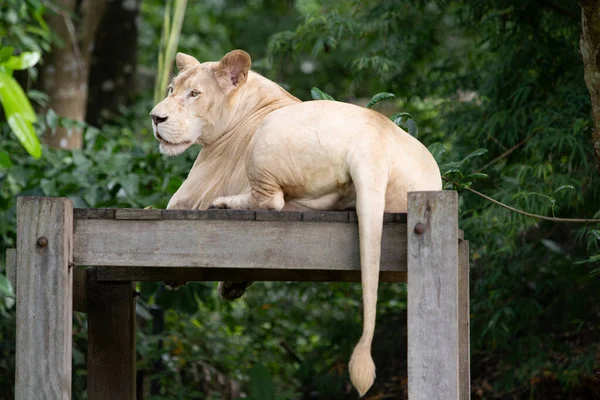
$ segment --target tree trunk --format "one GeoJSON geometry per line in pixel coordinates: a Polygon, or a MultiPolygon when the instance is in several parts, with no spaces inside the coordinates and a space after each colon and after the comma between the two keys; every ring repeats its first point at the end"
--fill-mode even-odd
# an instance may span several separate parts
{"type": "Polygon", "coordinates": [[[138,31],[136,20],[138,18],[141,0],[131,0],[127,1],[108,1],[105,14],[100,24],[96,38],[96,45],[93,53],[91,71],[89,81],[89,100],[88,98],[86,120],[89,124],[97,126],[105,119],[116,113],[119,105],[130,104],[136,90],[135,81],[137,62],[137,45],[138,31]]]}
{"type": "MultiPolygon", "coordinates": [[[[45,60],[40,76],[40,87],[49,97],[48,108],[52,109],[61,117],[65,117],[78,121],[84,121],[88,94],[88,79],[90,63],[90,56],[93,49],[95,34],[106,5],[104,0],[59,0],[54,3],[59,7],[47,17],[47,24],[54,30],[64,43],[61,47],[55,46],[45,60]],[[70,15],[78,15],[78,21],[73,21],[70,15]]],[[[82,147],[82,130],[76,127],[68,128],[58,127],[54,130],[50,128],[44,133],[44,140],[50,147],[76,149],[82,147]]]]}
{"type": "Polygon", "coordinates": [[[592,143],[596,158],[598,175],[600,172],[600,0],[581,0],[580,3],[582,10],[582,30],[580,42],[580,50],[584,65],[584,76],[587,87],[590,94],[592,107],[592,115],[594,123],[594,128],[592,132],[592,143]]]}

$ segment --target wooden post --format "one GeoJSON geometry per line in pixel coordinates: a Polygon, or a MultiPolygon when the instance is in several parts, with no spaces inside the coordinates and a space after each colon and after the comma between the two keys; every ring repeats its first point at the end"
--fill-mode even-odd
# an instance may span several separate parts
{"type": "Polygon", "coordinates": [[[459,269],[458,273],[459,283],[459,305],[458,312],[459,334],[459,391],[461,400],[470,399],[470,311],[469,288],[469,241],[459,239],[458,247],[459,263],[459,269]]]}
{"type": "Polygon", "coordinates": [[[408,282],[408,391],[410,400],[468,400],[468,391],[464,385],[465,361],[468,369],[468,343],[461,339],[461,332],[464,340],[465,331],[459,322],[468,319],[468,303],[465,304],[464,282],[468,280],[468,274],[459,273],[458,230],[457,193],[453,191],[441,192],[412,192],[408,196],[407,237],[408,245],[407,264],[408,282]]]}
{"type": "Polygon", "coordinates": [[[6,249],[6,274],[8,279],[11,283],[14,292],[16,293],[16,285],[17,283],[16,278],[17,256],[16,249],[6,249]]]}
{"type": "Polygon", "coordinates": [[[17,304],[16,373],[15,396],[17,400],[43,399],[71,400],[72,346],[72,273],[70,265],[72,258],[73,228],[73,213],[71,201],[64,198],[45,198],[19,197],[17,203],[17,304]]]}
{"type": "Polygon", "coordinates": [[[88,269],[88,297],[87,301],[88,323],[88,400],[135,400],[136,396],[135,351],[135,314],[134,287],[133,282],[98,282],[96,278],[96,268],[88,269]]]}

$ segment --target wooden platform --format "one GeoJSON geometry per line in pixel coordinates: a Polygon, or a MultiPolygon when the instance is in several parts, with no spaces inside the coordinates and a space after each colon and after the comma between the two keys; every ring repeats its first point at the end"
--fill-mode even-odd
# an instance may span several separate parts
{"type": "MultiPolygon", "coordinates": [[[[259,281],[361,281],[357,218],[355,212],[263,212],[220,210],[196,211],[109,209],[73,209],[70,201],[63,198],[19,197],[17,211],[18,229],[17,248],[7,252],[8,276],[17,291],[17,350],[16,399],[21,400],[37,399],[40,392],[47,399],[71,399],[71,336],[73,311],[88,312],[88,399],[135,399],[135,318],[134,281],[246,280],[259,281]]],[[[408,283],[408,384],[410,400],[451,399],[469,399],[469,330],[468,245],[458,227],[458,198],[455,192],[409,192],[408,214],[384,214],[380,281],[408,283]]]]}

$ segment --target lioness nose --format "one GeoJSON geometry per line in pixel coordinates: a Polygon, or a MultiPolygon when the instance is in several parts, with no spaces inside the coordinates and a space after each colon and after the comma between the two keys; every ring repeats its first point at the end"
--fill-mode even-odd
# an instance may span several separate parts
{"type": "Polygon", "coordinates": [[[164,122],[169,118],[167,117],[161,117],[157,115],[152,114],[151,117],[156,126],[157,125],[162,122],[164,122]]]}

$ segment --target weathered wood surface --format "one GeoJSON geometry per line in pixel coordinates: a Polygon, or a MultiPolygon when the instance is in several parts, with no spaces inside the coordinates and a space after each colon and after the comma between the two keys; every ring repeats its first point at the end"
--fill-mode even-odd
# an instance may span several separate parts
{"type": "MultiPolygon", "coordinates": [[[[349,271],[341,270],[324,270],[290,269],[286,270],[257,268],[257,269],[230,268],[164,267],[97,267],[97,276],[99,281],[220,281],[224,280],[247,281],[284,281],[307,282],[360,282],[360,271],[356,270],[349,271]]],[[[384,271],[379,274],[381,282],[406,282],[407,277],[405,271],[384,271]]]]}
{"type": "Polygon", "coordinates": [[[88,375],[88,400],[106,400],[110,399],[129,400],[136,400],[135,357],[135,310],[134,287],[133,282],[98,282],[93,268],[88,270],[88,298],[87,302],[88,316],[88,354],[87,359],[88,375]]]}
{"type": "Polygon", "coordinates": [[[87,270],[83,268],[73,268],[73,312],[87,312],[87,270]]]}
{"type": "Polygon", "coordinates": [[[458,221],[457,208],[458,198],[456,192],[446,191],[442,192],[409,192],[407,229],[408,241],[408,394],[409,400],[456,400],[461,399],[459,379],[461,356],[461,347],[459,335],[459,290],[458,221]],[[422,233],[415,232],[415,226],[418,222],[422,224],[422,233]]]}
{"type": "Polygon", "coordinates": [[[72,204],[65,198],[20,197],[17,202],[17,304],[16,373],[15,396],[17,400],[46,399],[58,399],[62,400],[71,398],[72,353],[72,272],[70,267],[72,243],[72,204]]]}
{"type": "MultiPolygon", "coordinates": [[[[85,269],[75,268],[73,271],[73,276],[72,280],[73,284],[73,312],[86,312],[87,292],[86,294],[87,286],[87,277],[85,273],[85,269]]],[[[7,249],[6,256],[7,254],[6,262],[7,276],[12,285],[15,292],[17,287],[16,283],[17,279],[17,253],[16,249],[7,249]]]]}
{"type": "Polygon", "coordinates": [[[6,249],[6,274],[9,281],[10,281],[14,291],[16,292],[16,288],[17,282],[16,278],[17,270],[17,256],[16,249],[6,249]]]}
{"type": "Polygon", "coordinates": [[[114,217],[115,219],[126,220],[161,220],[161,209],[126,209],[116,209],[114,217]]]}
{"type": "MultiPolygon", "coordinates": [[[[231,210],[214,209],[210,210],[173,210],[151,209],[104,209],[83,208],[74,210],[74,219],[111,219],[134,220],[204,220],[209,219],[232,220],[288,221],[336,222],[357,222],[356,212],[351,211],[295,212],[261,211],[231,210]]],[[[406,213],[385,213],[383,222],[406,222],[406,213]]]]}
{"type": "Polygon", "coordinates": [[[458,307],[459,341],[459,399],[464,400],[470,399],[470,394],[471,390],[470,383],[470,310],[469,287],[469,241],[459,240],[458,253],[459,260],[458,281],[459,300],[458,307]]]}
{"type": "MultiPolygon", "coordinates": [[[[360,264],[358,240],[358,225],[354,223],[332,223],[285,221],[226,220],[220,219],[194,220],[132,220],[76,219],[74,233],[74,262],[78,265],[152,267],[187,267],[296,270],[300,275],[303,269],[331,271],[360,271],[360,264]]],[[[381,264],[381,271],[406,272],[406,225],[402,223],[384,223],[381,264]]],[[[283,281],[300,276],[291,274],[289,278],[280,277],[283,281]]]]}

